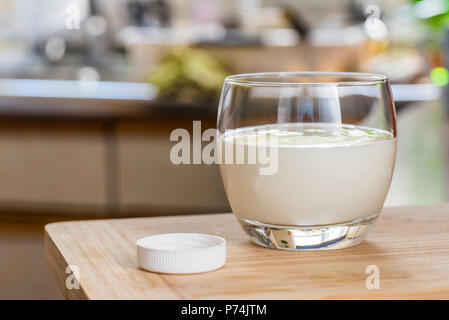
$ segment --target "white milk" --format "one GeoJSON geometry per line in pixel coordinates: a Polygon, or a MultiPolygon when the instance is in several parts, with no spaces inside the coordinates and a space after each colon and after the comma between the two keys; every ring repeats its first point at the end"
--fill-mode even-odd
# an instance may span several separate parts
{"type": "Polygon", "coordinates": [[[396,151],[396,140],[391,133],[383,130],[350,125],[312,124],[306,125],[294,123],[259,127],[248,127],[227,131],[218,137],[219,141],[225,147],[244,147],[245,151],[255,149],[262,142],[274,138],[278,141],[275,145],[277,152],[277,172],[272,175],[260,175],[260,164],[249,164],[245,153],[245,164],[221,164],[220,169],[226,192],[232,208],[237,217],[252,220],[263,223],[284,226],[292,226],[321,225],[343,223],[379,214],[386,198],[392,177],[396,151]]]}

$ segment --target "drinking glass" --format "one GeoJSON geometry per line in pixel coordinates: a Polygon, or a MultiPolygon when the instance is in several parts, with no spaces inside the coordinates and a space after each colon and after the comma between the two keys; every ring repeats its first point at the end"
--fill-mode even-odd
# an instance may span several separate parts
{"type": "Polygon", "coordinates": [[[296,72],[292,73],[260,73],[233,75],[225,79],[219,105],[217,124],[217,158],[225,190],[233,212],[244,230],[255,243],[265,247],[292,250],[316,250],[344,248],[358,244],[365,238],[378,218],[387,195],[393,172],[396,153],[396,114],[389,81],[384,75],[361,73],[296,72]]]}

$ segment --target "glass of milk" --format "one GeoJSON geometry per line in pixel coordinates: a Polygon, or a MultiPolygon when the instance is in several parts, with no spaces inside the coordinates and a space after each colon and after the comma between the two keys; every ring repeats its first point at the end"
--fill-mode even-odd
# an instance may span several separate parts
{"type": "Polygon", "coordinates": [[[339,249],[359,244],[367,235],[379,216],[388,192],[393,172],[396,152],[396,117],[394,103],[388,79],[383,75],[360,73],[346,73],[298,72],[294,73],[262,73],[233,75],[225,79],[219,106],[217,125],[217,159],[228,199],[235,215],[244,230],[255,243],[270,248],[293,250],[310,250],[339,249]]]}

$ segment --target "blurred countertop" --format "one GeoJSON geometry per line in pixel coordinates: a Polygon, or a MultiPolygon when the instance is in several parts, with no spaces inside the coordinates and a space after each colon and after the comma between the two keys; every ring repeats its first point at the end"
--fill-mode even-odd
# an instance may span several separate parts
{"type": "MultiPolygon", "coordinates": [[[[0,116],[29,117],[105,118],[124,118],[148,116],[158,112],[198,113],[205,115],[216,115],[217,105],[198,105],[183,103],[168,103],[158,98],[157,88],[148,83],[138,82],[66,80],[36,79],[0,79],[0,116]]],[[[423,101],[434,101],[440,99],[442,95],[441,87],[429,84],[393,84],[392,89],[398,110],[406,104],[423,101]]]]}
{"type": "Polygon", "coordinates": [[[164,102],[157,98],[157,88],[148,83],[136,82],[101,81],[31,79],[0,79],[0,117],[18,117],[25,118],[29,117],[66,118],[133,118],[169,112],[211,114],[216,114],[217,105],[210,106],[181,103],[164,102]]]}

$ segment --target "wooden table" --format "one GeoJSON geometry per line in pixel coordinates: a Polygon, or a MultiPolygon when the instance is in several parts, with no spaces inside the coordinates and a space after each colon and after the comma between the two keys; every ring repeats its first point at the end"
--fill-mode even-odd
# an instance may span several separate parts
{"type": "Polygon", "coordinates": [[[401,207],[385,209],[373,231],[361,245],[346,249],[331,251],[292,252],[262,248],[250,243],[233,216],[229,214],[201,215],[102,220],[53,223],[46,226],[46,258],[67,298],[72,299],[308,299],[348,299],[449,298],[449,205],[430,207],[401,207]],[[137,267],[135,240],[146,235],[169,232],[195,232],[216,234],[227,238],[227,262],[224,267],[214,272],[192,275],[165,275],[146,272],[137,267]],[[366,282],[368,277],[374,278],[376,267],[379,271],[379,289],[367,289],[366,282]],[[73,285],[75,277],[66,269],[68,265],[80,272],[76,278],[80,288],[67,289],[66,282],[73,285]]]}

